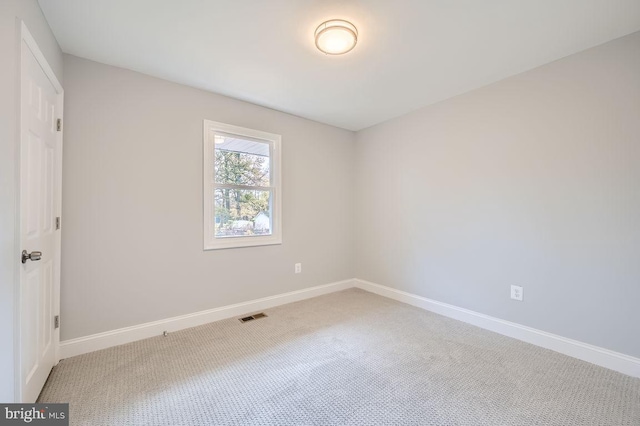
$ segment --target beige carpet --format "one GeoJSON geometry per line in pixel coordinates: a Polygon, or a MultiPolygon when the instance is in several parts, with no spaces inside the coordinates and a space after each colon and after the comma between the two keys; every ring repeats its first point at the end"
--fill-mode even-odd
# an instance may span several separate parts
{"type": "Polygon", "coordinates": [[[38,402],[69,402],[71,424],[78,425],[536,425],[591,425],[640,426],[640,379],[636,379],[356,289],[353,289],[267,310],[268,317],[243,324],[231,319],[64,360],[53,371],[38,402]]]}

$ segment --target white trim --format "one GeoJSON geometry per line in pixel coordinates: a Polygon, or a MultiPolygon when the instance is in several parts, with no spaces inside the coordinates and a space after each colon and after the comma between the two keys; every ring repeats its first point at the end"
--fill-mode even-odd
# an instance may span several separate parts
{"type": "Polygon", "coordinates": [[[392,299],[418,307],[428,311],[458,320],[510,337],[548,349],[631,376],[640,378],[640,359],[613,351],[546,332],[476,312],[395,289],[363,280],[355,279],[355,287],[392,299]]]}
{"type": "Polygon", "coordinates": [[[63,88],[42,52],[39,48],[37,43],[29,31],[24,21],[21,21],[21,41],[24,40],[42,69],[44,73],[50,81],[59,95],[63,92],[63,88]]]}
{"type": "Polygon", "coordinates": [[[193,327],[278,306],[354,287],[353,280],[345,280],[259,299],[166,319],[123,328],[87,336],[63,341],[60,344],[61,357],[66,358],[132,342],[147,338],[161,335],[164,330],[171,332],[193,327]]]}
{"type": "MultiPolygon", "coordinates": [[[[55,243],[56,249],[56,257],[54,261],[54,267],[58,270],[54,275],[54,315],[60,316],[60,305],[61,299],[60,295],[61,281],[61,255],[62,253],[61,246],[63,230],[62,227],[62,188],[63,166],[63,144],[64,122],[64,92],[60,92],[58,96],[57,109],[59,113],[59,118],[62,122],[61,130],[57,132],[57,140],[58,146],[57,153],[55,177],[56,181],[56,212],[55,216],[60,218],[60,228],[55,231],[56,237],[55,243]]],[[[55,342],[55,364],[57,365],[60,360],[60,327],[54,330],[55,342]]]]}
{"type": "Polygon", "coordinates": [[[105,332],[60,342],[61,358],[67,358],[160,335],[164,330],[172,332],[273,307],[355,287],[385,297],[415,306],[425,310],[461,321],[513,338],[635,377],[640,377],[640,359],[613,351],[486,315],[466,309],[363,280],[352,279],[309,288],[185,315],[105,332]]]}
{"type": "Polygon", "coordinates": [[[203,250],[210,250],[281,244],[282,240],[281,151],[281,136],[279,135],[203,119],[203,250]],[[270,191],[270,200],[272,220],[271,235],[258,236],[215,238],[214,233],[214,203],[213,190],[218,186],[213,183],[215,155],[215,142],[213,136],[214,132],[240,136],[261,141],[270,144],[270,154],[269,159],[270,163],[271,183],[270,187],[264,189],[270,191]]]}

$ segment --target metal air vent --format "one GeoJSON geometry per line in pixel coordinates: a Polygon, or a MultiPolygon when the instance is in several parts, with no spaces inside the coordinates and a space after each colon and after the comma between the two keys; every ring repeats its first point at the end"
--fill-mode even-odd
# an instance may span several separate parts
{"type": "Polygon", "coordinates": [[[268,316],[265,313],[261,312],[256,314],[255,314],[241,318],[239,318],[239,321],[243,323],[257,319],[263,318],[268,316]]]}

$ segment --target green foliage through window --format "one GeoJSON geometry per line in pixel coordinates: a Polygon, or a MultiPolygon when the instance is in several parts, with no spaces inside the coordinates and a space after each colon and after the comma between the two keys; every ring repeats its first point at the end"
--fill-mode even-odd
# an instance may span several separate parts
{"type": "MultiPolygon", "coordinates": [[[[215,192],[215,233],[216,237],[262,235],[271,234],[270,207],[270,180],[269,157],[250,152],[245,152],[233,150],[233,142],[238,140],[233,138],[228,144],[226,139],[221,145],[231,145],[230,147],[216,146],[215,153],[215,181],[217,185],[215,192]]],[[[250,142],[250,146],[259,144],[259,142],[250,142]]]]}

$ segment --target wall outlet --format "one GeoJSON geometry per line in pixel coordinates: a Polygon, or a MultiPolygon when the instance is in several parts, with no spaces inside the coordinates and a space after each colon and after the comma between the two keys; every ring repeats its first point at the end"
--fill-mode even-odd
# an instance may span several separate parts
{"type": "Polygon", "coordinates": [[[294,270],[295,274],[298,274],[302,272],[302,264],[300,263],[296,263],[294,266],[294,270]]]}
{"type": "Polygon", "coordinates": [[[523,301],[523,287],[519,286],[511,285],[511,299],[517,300],[519,301],[523,301]]]}

